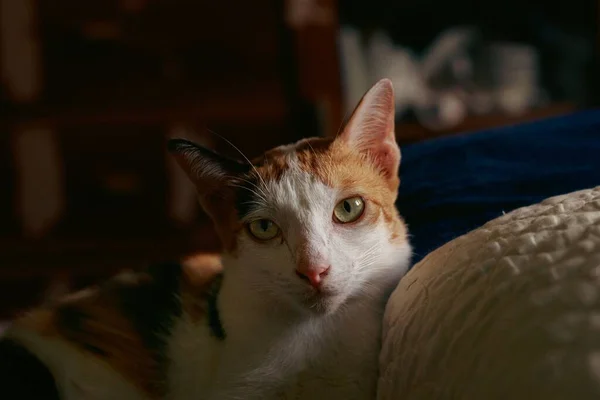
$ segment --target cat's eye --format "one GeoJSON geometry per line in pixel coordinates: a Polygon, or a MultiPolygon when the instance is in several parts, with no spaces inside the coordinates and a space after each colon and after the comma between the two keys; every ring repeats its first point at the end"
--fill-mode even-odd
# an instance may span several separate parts
{"type": "Polygon", "coordinates": [[[259,240],[263,241],[267,241],[273,239],[279,235],[280,231],[279,227],[272,221],[268,219],[259,219],[249,222],[248,229],[252,236],[259,240]]]}
{"type": "Polygon", "coordinates": [[[334,220],[339,223],[350,223],[355,221],[359,219],[363,213],[365,208],[364,200],[360,197],[356,196],[357,197],[353,197],[345,199],[340,202],[335,206],[333,214],[334,220]]]}

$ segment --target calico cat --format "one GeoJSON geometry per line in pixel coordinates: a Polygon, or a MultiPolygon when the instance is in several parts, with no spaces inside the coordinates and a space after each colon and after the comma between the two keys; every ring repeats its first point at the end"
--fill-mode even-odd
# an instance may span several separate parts
{"type": "Polygon", "coordinates": [[[345,399],[374,399],[376,395],[381,318],[388,295],[408,267],[411,251],[405,226],[394,205],[399,184],[398,171],[400,156],[394,133],[394,95],[390,80],[382,80],[367,92],[337,139],[307,139],[271,150],[252,162],[230,160],[186,140],[171,140],[168,148],[196,186],[200,203],[213,220],[225,250],[219,259],[208,256],[196,260],[191,270],[187,264],[162,264],[143,272],[122,274],[98,287],[79,292],[33,310],[15,321],[0,342],[0,393],[16,392],[16,398],[81,399],[345,399]]]}

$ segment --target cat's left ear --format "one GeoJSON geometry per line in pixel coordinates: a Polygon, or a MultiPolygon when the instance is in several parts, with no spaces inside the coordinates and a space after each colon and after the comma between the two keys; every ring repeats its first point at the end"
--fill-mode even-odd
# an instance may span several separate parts
{"type": "Polygon", "coordinates": [[[248,172],[250,168],[249,164],[243,163],[227,158],[193,142],[183,139],[172,139],[168,141],[167,147],[170,153],[174,156],[178,163],[197,187],[200,195],[206,195],[215,190],[227,184],[228,180],[237,175],[248,172]]]}
{"type": "Polygon", "coordinates": [[[383,79],[378,82],[364,95],[338,139],[353,148],[369,156],[387,178],[396,180],[400,161],[400,151],[395,139],[395,129],[394,125],[395,113],[393,85],[389,79],[383,79]]]}
{"type": "Polygon", "coordinates": [[[199,145],[184,139],[171,139],[168,143],[168,149],[191,180],[195,184],[198,195],[199,201],[204,210],[213,220],[224,241],[227,232],[219,230],[229,222],[234,194],[230,184],[240,175],[249,172],[251,165],[227,158],[199,145]]]}

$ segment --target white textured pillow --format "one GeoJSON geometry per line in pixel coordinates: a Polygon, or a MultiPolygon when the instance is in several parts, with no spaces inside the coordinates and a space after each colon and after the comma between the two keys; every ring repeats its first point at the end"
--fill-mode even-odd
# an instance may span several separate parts
{"type": "Polygon", "coordinates": [[[468,400],[511,399],[600,399],[600,187],[548,199],[539,204],[516,210],[448,243],[427,256],[404,277],[390,299],[386,311],[378,398],[383,400],[410,399],[463,399],[468,400]]]}

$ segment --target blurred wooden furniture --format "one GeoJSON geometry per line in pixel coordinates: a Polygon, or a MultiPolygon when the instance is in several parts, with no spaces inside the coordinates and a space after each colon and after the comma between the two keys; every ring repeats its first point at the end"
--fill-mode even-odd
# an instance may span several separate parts
{"type": "Polygon", "coordinates": [[[336,20],[333,1],[320,3],[329,18],[319,19],[299,2],[268,0],[229,3],[189,0],[59,0],[51,2],[36,0],[1,0],[2,83],[0,97],[0,317],[33,302],[54,277],[69,277],[76,285],[89,283],[123,268],[135,268],[150,262],[180,257],[195,251],[212,251],[220,247],[209,222],[196,205],[193,189],[164,151],[168,136],[191,137],[232,156],[236,152],[220,135],[226,137],[250,157],[276,145],[338,128],[340,92],[335,45],[336,20]]]}
{"type": "MultiPolygon", "coordinates": [[[[196,205],[193,189],[165,152],[164,143],[169,136],[191,137],[233,157],[239,154],[218,135],[226,137],[250,157],[270,147],[310,135],[336,135],[343,117],[339,62],[337,50],[338,8],[337,0],[262,0],[223,3],[205,0],[0,0],[0,185],[0,318],[32,303],[54,277],[68,277],[77,285],[93,282],[122,268],[136,268],[155,261],[175,258],[197,251],[212,251],[220,247],[209,222],[196,205]]],[[[401,143],[415,142],[437,136],[536,119],[573,110],[570,104],[560,104],[509,120],[500,115],[471,118],[450,131],[434,132],[416,124],[398,124],[397,135],[401,143]]]]}

